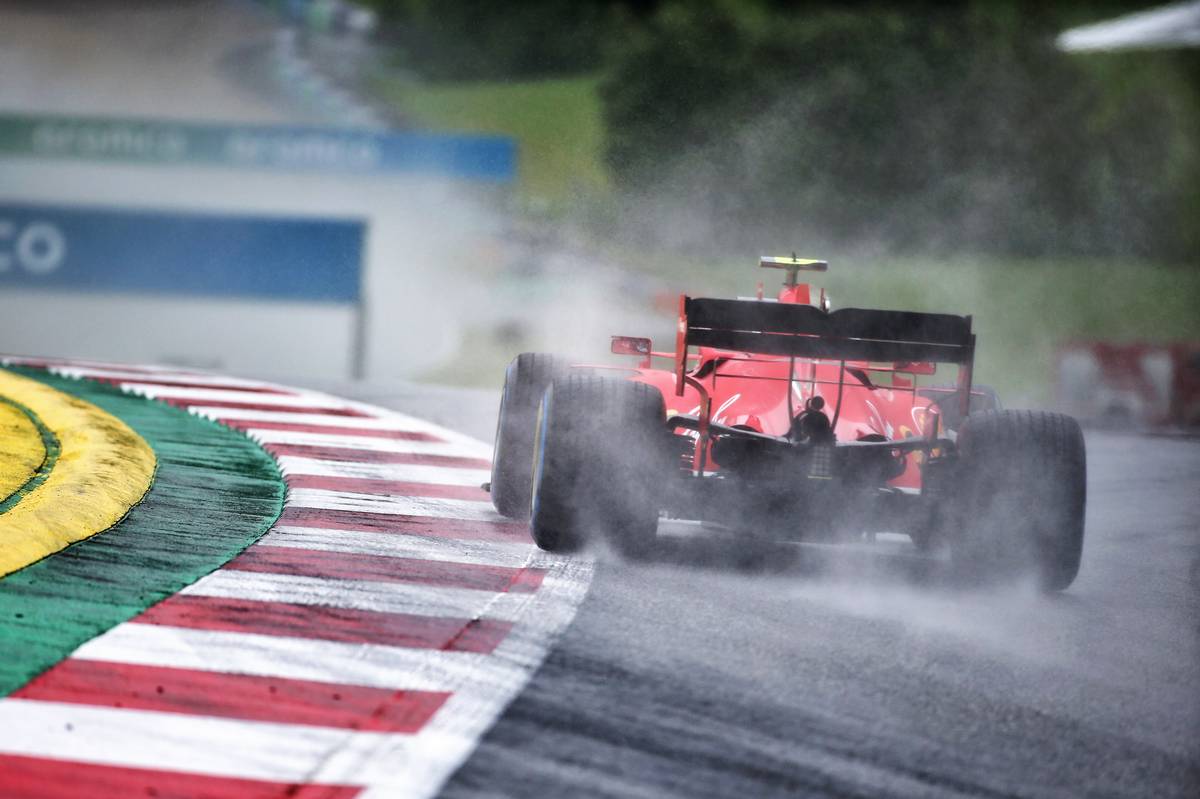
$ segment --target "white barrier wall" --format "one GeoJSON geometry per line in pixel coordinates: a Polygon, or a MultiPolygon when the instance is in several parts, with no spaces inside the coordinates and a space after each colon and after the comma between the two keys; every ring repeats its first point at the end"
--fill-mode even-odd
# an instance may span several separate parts
{"type": "MultiPolygon", "coordinates": [[[[272,215],[361,220],[367,224],[363,252],[361,305],[285,301],[65,292],[0,286],[0,351],[187,364],[266,375],[311,375],[317,377],[412,377],[444,360],[457,349],[461,328],[473,312],[456,298],[459,292],[453,265],[475,255],[490,223],[469,196],[470,188],[454,180],[390,174],[376,176],[283,172],[203,166],[134,165],[16,159],[0,161],[0,202],[140,210],[272,215]]],[[[28,266],[17,261],[21,231],[0,235],[0,256],[9,255],[14,270],[28,266]]]]}

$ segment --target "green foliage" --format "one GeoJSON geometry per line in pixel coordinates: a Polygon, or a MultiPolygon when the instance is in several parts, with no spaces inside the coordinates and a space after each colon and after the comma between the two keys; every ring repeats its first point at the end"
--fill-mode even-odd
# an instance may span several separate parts
{"type": "Polygon", "coordinates": [[[697,247],[845,246],[906,252],[986,252],[1008,255],[1080,254],[1200,262],[1200,67],[1198,51],[1068,55],[1053,49],[1054,35],[1067,27],[1134,10],[1132,0],[1101,0],[1086,7],[1019,0],[934,4],[796,2],[789,0],[534,0],[512,5],[470,0],[375,0],[403,62],[434,81],[455,80],[455,85],[392,82],[387,95],[419,124],[514,134],[522,151],[522,191],[562,206],[581,202],[580,214],[622,233],[697,247]],[[587,69],[607,75],[599,89],[604,115],[597,126],[594,83],[561,78],[587,69]],[[609,184],[617,189],[614,203],[599,199],[609,184]]]}
{"type": "Polygon", "coordinates": [[[1193,223],[1200,177],[1199,128],[1193,83],[1170,55],[1120,55],[1125,87],[1112,86],[1113,72],[1095,58],[1065,55],[1052,48],[1057,21],[1016,7],[992,4],[926,8],[917,13],[876,5],[852,11],[817,6],[798,13],[731,3],[668,3],[618,50],[601,91],[609,134],[607,156],[619,188],[655,200],[671,212],[656,220],[687,217],[704,240],[739,246],[768,239],[882,246],[910,251],[967,250],[1028,255],[1059,253],[1139,255],[1186,261],[1200,252],[1193,223]]]}
{"type": "Polygon", "coordinates": [[[381,13],[388,35],[403,55],[404,63],[427,77],[440,80],[508,79],[567,74],[595,69],[600,61],[603,43],[615,17],[614,4],[597,0],[539,0],[535,2],[507,3],[484,0],[376,0],[372,5],[381,13]]]}
{"type": "Polygon", "coordinates": [[[385,99],[395,104],[418,127],[513,136],[519,147],[519,189],[524,197],[547,201],[560,208],[571,204],[584,195],[590,196],[608,191],[607,173],[602,162],[604,136],[596,92],[596,76],[505,82],[473,82],[432,85],[392,78],[379,81],[377,88],[385,99]]]}

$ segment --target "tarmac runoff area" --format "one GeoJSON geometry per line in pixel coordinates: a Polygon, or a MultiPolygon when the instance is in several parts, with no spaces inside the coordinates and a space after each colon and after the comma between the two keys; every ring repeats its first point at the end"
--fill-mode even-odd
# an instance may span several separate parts
{"type": "MultiPolygon", "coordinates": [[[[524,527],[497,516],[479,485],[487,479],[490,447],[416,418],[304,390],[211,375],[152,368],[23,360],[27,375],[103,399],[144,436],[159,456],[158,479],[144,501],[113,529],[0,580],[0,645],[7,650],[27,620],[43,611],[71,618],[92,592],[134,585],[136,596],[115,597],[104,606],[121,605],[50,661],[22,675],[0,672],[0,774],[0,795],[13,798],[78,796],[83,785],[89,797],[144,795],[267,797],[433,796],[531,677],[584,598],[591,579],[591,560],[550,556],[535,550],[524,527]],[[264,457],[287,484],[287,500],[270,514],[269,491],[260,491],[259,532],[241,518],[242,536],[201,560],[192,553],[240,522],[221,515],[231,503],[230,486],[206,486],[166,502],[155,495],[201,457],[171,451],[172,445],[203,440],[206,431],[230,448],[209,453],[209,467],[264,457]],[[162,422],[130,421],[134,408],[200,426],[167,434],[162,422]],[[147,522],[146,513],[167,507],[177,512],[147,522]],[[181,574],[178,562],[192,558],[192,573],[181,574]]],[[[23,647],[50,633],[44,629],[24,629],[23,647]]]]}

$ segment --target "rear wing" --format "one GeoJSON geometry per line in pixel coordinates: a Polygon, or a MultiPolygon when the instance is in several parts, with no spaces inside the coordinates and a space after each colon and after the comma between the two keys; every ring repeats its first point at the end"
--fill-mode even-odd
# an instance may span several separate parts
{"type": "Polygon", "coordinates": [[[969,389],[975,342],[971,316],[848,308],[830,312],[806,305],[739,300],[699,299],[681,296],[676,353],[677,393],[683,395],[688,346],[703,346],[769,355],[839,360],[886,361],[927,361],[962,364],[960,379],[969,389]]]}

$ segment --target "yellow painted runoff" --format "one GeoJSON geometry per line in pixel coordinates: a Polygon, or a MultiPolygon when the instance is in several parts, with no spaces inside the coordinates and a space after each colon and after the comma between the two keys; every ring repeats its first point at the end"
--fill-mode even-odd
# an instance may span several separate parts
{"type": "Polygon", "coordinates": [[[0,401],[0,501],[7,499],[31,480],[44,463],[47,455],[40,431],[30,417],[19,407],[0,401]]]}
{"type": "MultiPolygon", "coordinates": [[[[148,444],[122,421],[91,404],[33,380],[0,369],[0,395],[32,411],[59,442],[58,458],[46,478],[0,515],[0,576],[12,573],[74,543],[104,531],[118,522],[143,498],[153,482],[156,465],[155,454],[148,444]]],[[[8,438],[8,428],[3,428],[3,436],[8,438]]]]}

